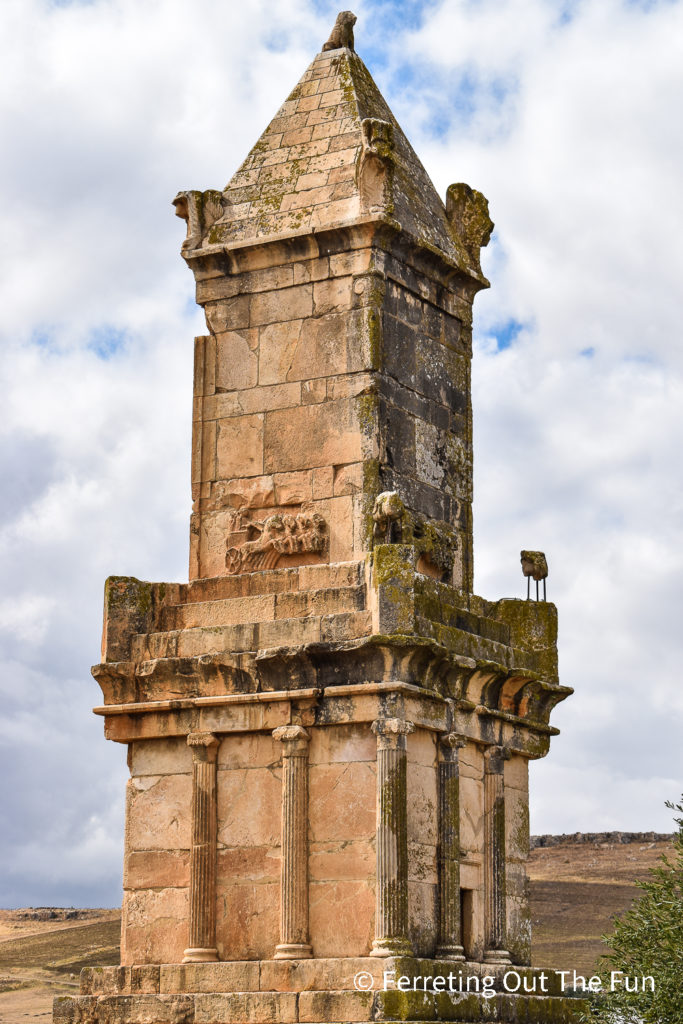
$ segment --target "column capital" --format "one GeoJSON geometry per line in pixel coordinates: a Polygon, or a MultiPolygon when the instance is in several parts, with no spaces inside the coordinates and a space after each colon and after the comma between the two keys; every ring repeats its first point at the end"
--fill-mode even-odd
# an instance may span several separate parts
{"type": "Polygon", "coordinates": [[[303,754],[307,751],[310,738],[310,733],[303,727],[299,725],[289,725],[277,727],[272,734],[275,740],[283,743],[284,747],[283,756],[294,756],[298,754],[303,754]]]}
{"type": "Polygon", "coordinates": [[[192,749],[193,759],[203,761],[215,761],[220,741],[220,737],[210,732],[196,732],[187,734],[187,745],[192,749]]]}
{"type": "Polygon", "coordinates": [[[504,768],[504,762],[511,758],[511,752],[506,747],[500,746],[490,746],[485,749],[484,754],[484,768],[486,774],[503,774],[504,768]]]}
{"type": "Polygon", "coordinates": [[[415,728],[414,723],[403,719],[393,718],[387,719],[379,719],[372,722],[371,727],[372,731],[377,737],[379,748],[395,749],[399,747],[405,748],[405,741],[404,737],[413,732],[415,728]]]}
{"type": "Polygon", "coordinates": [[[466,737],[453,731],[450,731],[445,733],[439,734],[439,745],[443,748],[443,752],[447,759],[453,759],[457,758],[457,751],[466,746],[468,741],[466,737]]]}

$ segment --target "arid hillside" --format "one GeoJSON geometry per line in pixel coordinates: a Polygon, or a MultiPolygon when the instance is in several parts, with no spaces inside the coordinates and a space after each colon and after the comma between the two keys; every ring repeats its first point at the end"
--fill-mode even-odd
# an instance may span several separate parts
{"type": "Polygon", "coordinates": [[[21,1024],[25,1022],[50,1022],[53,995],[78,991],[79,970],[84,966],[114,964],[119,963],[120,909],[25,908],[17,910],[0,910],[0,1023],[5,1024],[21,1024]]]}
{"type": "MultiPolygon", "coordinates": [[[[646,833],[638,834],[609,833],[594,836],[536,837],[529,862],[533,932],[533,961],[535,965],[590,973],[598,956],[605,950],[599,936],[611,930],[611,918],[627,909],[637,891],[633,882],[644,877],[671,845],[664,837],[646,833]]],[[[0,1023],[50,1022],[53,995],[77,990],[79,970],[84,966],[117,964],[119,960],[119,909],[96,909],[31,908],[16,910],[0,910],[0,1023]]]]}
{"type": "Polygon", "coordinates": [[[532,933],[532,957],[534,965],[551,967],[562,970],[576,970],[580,973],[591,972],[599,956],[607,950],[600,937],[611,931],[613,918],[629,908],[638,891],[634,883],[647,877],[649,869],[658,865],[661,855],[671,849],[670,838],[652,833],[604,833],[595,835],[553,836],[534,837],[528,867],[530,882],[532,933]]]}

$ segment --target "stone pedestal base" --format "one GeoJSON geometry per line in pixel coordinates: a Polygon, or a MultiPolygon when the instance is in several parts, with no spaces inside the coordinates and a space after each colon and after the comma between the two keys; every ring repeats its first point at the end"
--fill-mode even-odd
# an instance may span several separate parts
{"type": "Polygon", "coordinates": [[[274,960],[298,960],[312,957],[312,949],[310,945],[302,943],[285,943],[277,945],[274,956],[274,960]]]}
{"type": "Polygon", "coordinates": [[[511,965],[511,958],[510,954],[507,950],[497,949],[493,949],[485,951],[483,961],[485,966],[490,965],[496,966],[503,965],[511,965]]]}
{"type": "Polygon", "coordinates": [[[53,1024],[188,1024],[192,1021],[221,1022],[249,1021],[254,1024],[323,1024],[330,1021],[368,1023],[372,1021],[441,1021],[457,1024],[494,1020],[502,1024],[518,1024],[532,1020],[537,1024],[577,1024],[580,1012],[588,1007],[585,1001],[561,995],[560,978],[552,972],[526,967],[489,967],[485,964],[399,957],[245,961],[96,968],[85,968],[81,973],[81,995],[55,998],[53,1024]],[[410,991],[384,986],[387,979],[395,984],[401,978],[410,978],[410,991]],[[446,978],[443,992],[440,985],[422,987],[424,979],[446,978]],[[545,994],[520,994],[534,989],[545,994]],[[509,988],[518,985],[518,992],[505,991],[509,988]]]}
{"type": "Polygon", "coordinates": [[[392,941],[388,940],[374,940],[372,944],[370,955],[374,957],[401,957],[403,958],[412,956],[412,948],[409,942],[402,942],[399,940],[392,941]]]}
{"type": "Polygon", "coordinates": [[[184,951],[183,964],[196,963],[218,962],[219,958],[218,953],[216,948],[189,948],[184,951]]]}
{"type": "Polygon", "coordinates": [[[446,960],[452,962],[464,962],[466,959],[464,948],[460,945],[455,945],[451,946],[443,946],[438,948],[436,954],[437,959],[442,960],[446,960]]]}

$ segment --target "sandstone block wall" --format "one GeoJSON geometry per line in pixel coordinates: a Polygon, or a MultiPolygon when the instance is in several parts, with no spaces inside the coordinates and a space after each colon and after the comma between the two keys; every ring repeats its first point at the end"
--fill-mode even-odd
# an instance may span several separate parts
{"type": "MultiPolygon", "coordinates": [[[[370,953],[375,927],[377,741],[367,722],[311,727],[308,763],[309,810],[307,864],[311,943],[315,957],[363,957],[370,953]]],[[[224,734],[217,753],[217,824],[216,939],[220,958],[229,961],[270,960],[279,940],[281,852],[282,752],[271,731],[224,734]]],[[[180,963],[186,946],[190,872],[192,757],[184,737],[132,741],[126,817],[122,964],[180,963]]],[[[407,737],[408,932],[415,956],[433,956],[438,942],[438,766],[437,733],[419,727],[407,737]]],[[[463,937],[467,959],[480,960],[483,953],[483,759],[480,746],[469,744],[460,751],[460,809],[461,887],[463,891],[463,937]]],[[[505,764],[507,925],[514,963],[528,963],[529,939],[524,867],[528,851],[527,799],[527,758],[516,755],[505,764]]]]}
{"type": "Polygon", "coordinates": [[[196,339],[193,460],[193,514],[191,528],[191,579],[219,576],[231,571],[227,551],[255,541],[259,526],[268,516],[318,512],[325,520],[327,535],[322,550],[280,555],[277,566],[362,559],[372,546],[371,506],[380,490],[399,490],[408,508],[431,519],[446,522],[453,532],[456,567],[448,581],[471,590],[471,409],[470,405],[471,299],[424,269],[416,269],[375,245],[375,232],[366,233],[361,246],[350,252],[346,247],[356,240],[343,232],[331,232],[307,252],[275,244],[257,257],[276,263],[259,269],[235,268],[234,275],[198,282],[197,294],[212,334],[196,339]]]}

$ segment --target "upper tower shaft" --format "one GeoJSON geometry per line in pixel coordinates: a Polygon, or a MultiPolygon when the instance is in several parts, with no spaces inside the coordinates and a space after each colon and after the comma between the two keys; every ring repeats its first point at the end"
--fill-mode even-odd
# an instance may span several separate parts
{"type": "Polygon", "coordinates": [[[471,305],[475,292],[488,284],[481,272],[478,253],[492,231],[485,198],[464,185],[450,186],[445,206],[360,58],[349,48],[319,53],[223,192],[182,192],[174,203],[189,225],[183,253],[197,280],[197,300],[204,308],[210,334],[196,341],[191,579],[305,562],[361,560],[372,546],[374,503],[379,493],[396,489],[406,505],[405,538],[422,548],[424,570],[468,592],[472,589],[471,305]]]}

